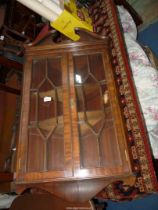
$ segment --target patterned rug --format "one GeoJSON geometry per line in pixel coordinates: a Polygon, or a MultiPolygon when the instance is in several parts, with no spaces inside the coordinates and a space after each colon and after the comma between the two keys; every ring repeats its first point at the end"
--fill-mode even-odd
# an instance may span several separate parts
{"type": "Polygon", "coordinates": [[[130,153],[133,171],[136,176],[136,180],[133,186],[124,185],[123,181],[118,181],[112,184],[107,186],[104,190],[97,194],[96,198],[116,200],[116,201],[129,200],[151,193],[158,191],[158,185],[153,166],[151,154],[145,127],[140,110],[131,75],[131,70],[129,64],[123,37],[119,23],[116,7],[114,4],[113,0],[105,0],[100,2],[101,6],[105,16],[106,21],[104,25],[104,34],[99,34],[109,36],[111,40],[111,52],[114,69],[114,73],[118,90],[122,112],[126,123],[129,149],[130,153]]]}

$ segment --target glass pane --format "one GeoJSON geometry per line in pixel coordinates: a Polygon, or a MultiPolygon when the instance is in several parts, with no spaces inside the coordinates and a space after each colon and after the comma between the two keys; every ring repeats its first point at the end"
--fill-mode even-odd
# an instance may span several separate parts
{"type": "Polygon", "coordinates": [[[55,130],[51,136],[48,140],[47,147],[48,152],[47,156],[48,162],[48,170],[63,170],[64,168],[64,137],[63,122],[59,122],[58,126],[55,130]]]}
{"type": "Polygon", "coordinates": [[[31,87],[33,89],[38,88],[38,87],[45,77],[46,73],[46,61],[43,59],[37,59],[33,60],[32,72],[32,76],[31,87]]]}
{"type": "Polygon", "coordinates": [[[38,119],[39,121],[47,119],[51,117],[55,117],[55,108],[56,94],[56,90],[49,84],[48,80],[46,80],[43,85],[39,88],[39,92],[38,97],[39,95],[38,101],[39,105],[38,114],[38,119]]]}
{"type": "Polygon", "coordinates": [[[76,84],[80,84],[84,82],[88,75],[88,70],[89,70],[88,66],[88,62],[87,61],[88,57],[86,55],[82,56],[82,55],[80,56],[75,56],[74,59],[74,66],[76,67],[75,70],[75,82],[76,84]]]}
{"type": "Polygon", "coordinates": [[[100,139],[100,143],[101,157],[101,165],[104,166],[109,167],[118,166],[122,164],[119,148],[116,134],[115,132],[114,123],[111,121],[106,123],[104,129],[102,131],[100,139]]]}
{"type": "Polygon", "coordinates": [[[41,86],[39,89],[38,106],[38,124],[41,131],[44,135],[48,135],[52,128],[52,126],[55,126],[56,124],[56,102],[54,101],[58,100],[56,98],[56,91],[49,82],[50,81],[46,80],[45,81],[41,86]]]}
{"type": "Polygon", "coordinates": [[[35,128],[30,128],[28,131],[29,135],[28,148],[28,171],[43,171],[44,163],[44,142],[39,133],[37,129],[35,128]]]}
{"type": "Polygon", "coordinates": [[[78,86],[77,84],[75,88],[76,89],[76,93],[77,103],[78,112],[80,112],[79,117],[80,119],[80,115],[82,115],[85,109],[84,101],[83,86],[81,85],[78,86]]]}
{"type": "Polygon", "coordinates": [[[90,111],[95,110],[101,109],[102,104],[101,103],[102,99],[101,101],[101,95],[100,90],[99,83],[97,83],[90,75],[86,81],[85,80],[84,86],[84,90],[85,102],[86,110],[90,111]]]}
{"type": "Polygon", "coordinates": [[[99,166],[99,153],[98,148],[97,139],[93,132],[91,131],[90,127],[89,127],[84,123],[83,123],[79,126],[80,138],[81,161],[82,167],[86,168],[95,167],[99,166]]]}
{"type": "Polygon", "coordinates": [[[86,115],[88,123],[92,126],[95,131],[97,132],[98,125],[96,128],[96,125],[101,119],[104,115],[104,113],[102,109],[102,98],[100,90],[100,87],[98,83],[97,83],[90,75],[86,81],[85,80],[84,87],[84,95],[86,111],[86,115]]]}
{"type": "Polygon", "coordinates": [[[37,92],[31,91],[30,96],[30,116],[29,114],[30,118],[30,124],[31,124],[36,121],[37,121],[36,111],[37,109],[37,92]]]}
{"type": "Polygon", "coordinates": [[[105,73],[103,63],[102,55],[100,54],[93,54],[88,56],[89,60],[90,71],[92,75],[96,78],[96,80],[100,81],[105,80],[105,73]]]}
{"type": "Polygon", "coordinates": [[[62,85],[62,76],[61,65],[60,61],[61,59],[59,56],[58,58],[52,59],[49,58],[47,61],[48,61],[48,77],[52,82],[55,85],[53,86],[58,86],[58,87],[62,85]]]}

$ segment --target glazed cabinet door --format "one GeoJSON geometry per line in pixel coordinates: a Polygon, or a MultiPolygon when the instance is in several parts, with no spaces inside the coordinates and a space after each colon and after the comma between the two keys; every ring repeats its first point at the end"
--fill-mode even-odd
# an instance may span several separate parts
{"type": "Polygon", "coordinates": [[[43,50],[41,55],[41,50],[28,55],[24,69],[25,73],[24,77],[23,92],[21,119],[17,164],[17,183],[26,183],[76,180],[91,178],[91,179],[98,178],[124,177],[132,174],[128,153],[124,128],[117,96],[117,92],[109,57],[108,47],[103,42],[98,45],[91,44],[80,47],[74,47],[70,46],[66,48],[52,50],[48,51],[43,50]]]}
{"type": "Polygon", "coordinates": [[[52,179],[72,176],[71,153],[70,119],[69,115],[68,84],[68,76],[67,59],[66,55],[60,54],[55,54],[47,56],[43,51],[42,56],[28,56],[26,60],[24,71],[25,71],[23,89],[22,109],[21,118],[21,125],[19,141],[18,161],[17,170],[17,182],[19,181],[34,182],[34,180],[39,181],[43,180],[48,181],[52,179]]]}
{"type": "Polygon", "coordinates": [[[77,178],[85,177],[89,178],[116,176],[131,173],[130,163],[127,154],[126,142],[125,137],[121,115],[117,98],[117,94],[111,66],[109,60],[107,48],[103,46],[102,49],[91,49],[69,54],[70,70],[71,101],[71,107],[73,131],[73,145],[74,173],[77,178]]]}

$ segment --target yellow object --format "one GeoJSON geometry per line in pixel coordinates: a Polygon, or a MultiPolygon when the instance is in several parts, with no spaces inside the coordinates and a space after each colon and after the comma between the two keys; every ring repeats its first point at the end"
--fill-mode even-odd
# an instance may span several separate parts
{"type": "Polygon", "coordinates": [[[93,31],[93,26],[92,28],[91,20],[88,15],[88,10],[87,12],[86,8],[80,9],[77,8],[74,0],[70,0],[69,2],[65,4],[65,8],[64,10],[58,18],[54,21],[50,23],[52,27],[56,29],[73,40],[76,41],[80,39],[80,36],[75,33],[75,28],[81,28],[86,29],[90,31],[93,31]],[[81,19],[79,16],[82,16],[82,21],[81,19]]]}

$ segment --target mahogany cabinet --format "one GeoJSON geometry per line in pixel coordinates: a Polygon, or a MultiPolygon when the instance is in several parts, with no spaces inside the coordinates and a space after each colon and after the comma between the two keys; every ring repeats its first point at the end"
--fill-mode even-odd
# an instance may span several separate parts
{"type": "Polygon", "coordinates": [[[67,200],[72,201],[87,201],[112,181],[120,179],[122,180],[133,176],[130,164],[124,129],[123,121],[121,116],[109,53],[108,40],[93,38],[89,35],[85,35],[82,41],[76,42],[67,41],[57,44],[43,44],[33,47],[27,47],[26,52],[24,71],[23,92],[19,141],[18,146],[18,152],[16,178],[16,183],[17,191],[21,192],[27,188],[35,187],[43,189],[67,200]]]}

